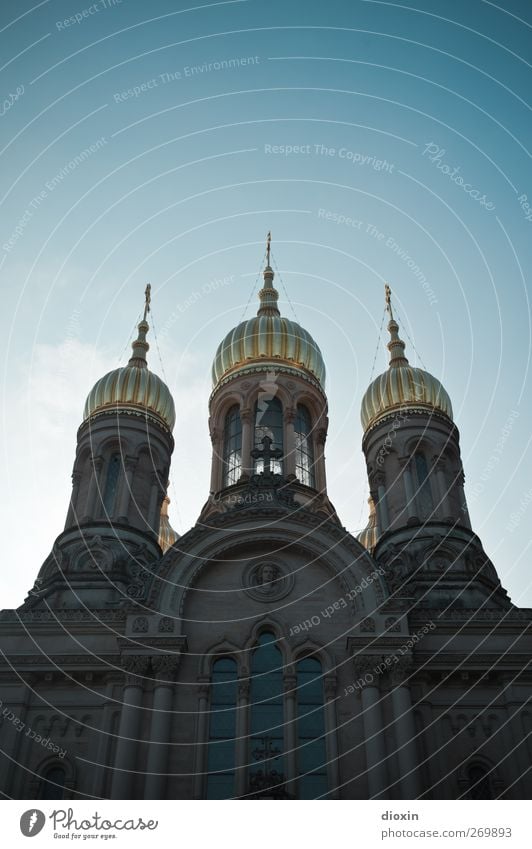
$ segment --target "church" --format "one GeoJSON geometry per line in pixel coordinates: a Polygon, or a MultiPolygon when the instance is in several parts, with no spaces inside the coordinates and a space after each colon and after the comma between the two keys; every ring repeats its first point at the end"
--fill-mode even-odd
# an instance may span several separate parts
{"type": "Polygon", "coordinates": [[[208,423],[212,445],[212,471],[204,505],[194,527],[179,537],[169,525],[167,492],[176,412],[169,388],[148,365],[150,288],[129,362],[101,377],[89,392],[78,431],[67,520],[20,608],[0,612],[0,790],[6,799],[381,799],[526,799],[532,797],[531,610],[514,607],[471,524],[466,501],[458,430],[449,396],[437,378],[410,363],[387,286],[389,368],[370,383],[361,401],[362,440],[370,491],[368,527],[356,538],[345,529],[328,495],[325,457],[328,417],[324,361],[316,340],[297,323],[280,314],[268,241],[257,315],[231,328],[214,353],[208,423]]]}

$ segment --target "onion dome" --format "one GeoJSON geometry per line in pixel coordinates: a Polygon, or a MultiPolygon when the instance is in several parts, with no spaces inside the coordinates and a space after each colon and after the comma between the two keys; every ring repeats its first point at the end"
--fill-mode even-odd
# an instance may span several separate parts
{"type": "Polygon", "coordinates": [[[168,513],[168,507],[170,503],[169,497],[166,494],[161,505],[158,542],[163,554],[175,543],[179,536],[171,526],[168,513]]]}
{"type": "Polygon", "coordinates": [[[358,541],[369,551],[372,552],[377,543],[377,519],[375,505],[372,497],[368,497],[369,511],[369,516],[368,523],[365,529],[360,532],[357,537],[358,541]]]}
{"type": "Polygon", "coordinates": [[[387,285],[386,290],[387,309],[390,315],[388,329],[391,338],[387,346],[390,353],[390,361],[388,370],[376,378],[369,386],[363,398],[361,408],[361,420],[365,432],[381,419],[395,410],[407,408],[419,412],[435,412],[443,414],[452,420],[453,414],[450,398],[440,381],[423,369],[411,366],[404,353],[405,344],[398,335],[399,327],[393,316],[390,297],[391,291],[387,285]]]}
{"type": "Polygon", "coordinates": [[[148,369],[146,357],[149,346],[146,337],[149,327],[146,317],[149,310],[151,288],[148,283],[146,290],[146,301],[143,319],[138,326],[138,337],[132,344],[133,352],[127,366],[114,369],[98,380],[88,395],[85,405],[83,417],[84,421],[102,413],[130,412],[153,416],[158,422],[171,431],[175,423],[175,410],[173,398],[168,388],[162,379],[148,369]]]}
{"type": "Polygon", "coordinates": [[[270,265],[270,236],[268,236],[267,264],[263,273],[264,285],[259,294],[260,305],[256,316],[240,323],[227,334],[217,349],[212,368],[212,379],[214,388],[225,378],[257,369],[278,369],[283,366],[295,370],[299,373],[305,372],[323,387],[325,383],[325,366],[320,349],[309,333],[297,323],[281,316],[278,307],[278,292],[273,286],[274,273],[270,265]]]}

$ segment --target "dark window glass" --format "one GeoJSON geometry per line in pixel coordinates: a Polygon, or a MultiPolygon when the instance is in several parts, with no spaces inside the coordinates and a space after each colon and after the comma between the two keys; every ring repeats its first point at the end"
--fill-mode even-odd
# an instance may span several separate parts
{"type": "Polygon", "coordinates": [[[258,646],[253,653],[251,667],[250,712],[250,767],[249,772],[250,792],[282,793],[284,778],[284,695],[282,654],[275,644],[275,637],[273,633],[262,633],[258,641],[258,646]]]}
{"type": "Polygon", "coordinates": [[[314,658],[305,658],[296,664],[297,681],[297,712],[298,746],[297,750],[298,766],[298,786],[300,799],[315,799],[327,792],[327,767],[322,670],[320,661],[314,658]]]}
{"type": "Polygon", "coordinates": [[[64,787],[66,778],[66,774],[64,768],[59,766],[52,766],[47,769],[43,777],[40,793],[40,798],[45,799],[63,799],[64,795],[64,787]]]}
{"type": "Polygon", "coordinates": [[[426,457],[421,453],[416,453],[414,458],[417,489],[417,499],[422,518],[427,518],[433,510],[433,502],[430,483],[429,472],[426,457]]]}
{"type": "Polygon", "coordinates": [[[207,799],[227,799],[235,797],[235,757],[237,678],[237,663],[231,658],[220,658],[213,663],[209,729],[209,740],[207,764],[207,799]]]}
{"type": "Polygon", "coordinates": [[[103,504],[106,516],[111,517],[113,513],[118,485],[121,463],[120,453],[115,453],[110,457],[107,468],[107,472],[103,500],[103,504]]]}
{"type": "Polygon", "coordinates": [[[305,406],[297,405],[296,417],[294,425],[296,450],[296,476],[301,483],[307,486],[314,487],[315,483],[314,456],[312,440],[312,431],[310,414],[305,406]]]}
{"type": "Polygon", "coordinates": [[[242,431],[240,414],[238,404],[230,409],[225,418],[224,435],[223,461],[224,473],[224,486],[229,486],[237,483],[242,473],[242,431]]]}
{"type": "MultiPolygon", "coordinates": [[[[272,441],[271,448],[284,451],[283,426],[283,410],[282,403],[277,398],[266,398],[257,400],[255,418],[255,447],[261,450],[263,437],[268,436],[272,441]]],[[[281,459],[271,461],[271,469],[274,474],[282,474],[283,467],[281,459]]],[[[263,460],[260,458],[255,461],[255,473],[259,474],[263,472],[264,468],[263,460]]]]}

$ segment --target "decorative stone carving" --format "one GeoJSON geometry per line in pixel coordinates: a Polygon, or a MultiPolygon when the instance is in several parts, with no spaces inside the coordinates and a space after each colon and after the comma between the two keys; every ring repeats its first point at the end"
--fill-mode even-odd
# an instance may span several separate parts
{"type": "Polygon", "coordinates": [[[132,625],[132,629],[133,633],[147,633],[149,629],[149,625],[147,617],[139,616],[134,619],[132,625]]]}
{"type": "Polygon", "coordinates": [[[178,670],[180,662],[180,652],[179,654],[169,655],[157,655],[153,657],[151,662],[153,670],[158,680],[161,679],[168,682],[171,682],[178,670]]]}
{"type": "Polygon", "coordinates": [[[354,673],[357,683],[361,687],[372,686],[376,686],[376,678],[378,674],[377,670],[380,660],[379,656],[363,655],[357,655],[353,660],[354,673]]]}
{"type": "Polygon", "coordinates": [[[337,676],[333,675],[329,675],[324,678],[324,693],[326,701],[330,701],[336,697],[337,689],[337,676]]]}
{"type": "Polygon", "coordinates": [[[363,633],[374,633],[376,628],[374,619],[370,617],[365,618],[360,624],[360,631],[363,633]]]}
{"type": "Polygon", "coordinates": [[[385,627],[387,631],[394,632],[399,632],[401,627],[399,621],[393,617],[390,617],[385,620],[385,627]]]}
{"type": "Polygon", "coordinates": [[[292,590],[294,583],[294,576],[276,563],[269,561],[264,561],[250,564],[244,572],[242,582],[247,594],[257,601],[266,602],[277,601],[285,596],[292,590]]]}
{"type": "Polygon", "coordinates": [[[121,657],[121,665],[126,673],[126,686],[143,686],[143,679],[148,671],[150,659],[146,656],[142,655],[126,655],[121,657]]]}
{"type": "Polygon", "coordinates": [[[158,631],[161,633],[173,633],[175,629],[175,623],[173,619],[169,617],[162,617],[159,622],[158,627],[158,631]]]}
{"type": "Polygon", "coordinates": [[[406,679],[411,675],[413,668],[413,663],[409,658],[403,657],[394,662],[394,664],[389,670],[391,682],[394,687],[398,687],[403,685],[408,686],[409,684],[406,679]]]}

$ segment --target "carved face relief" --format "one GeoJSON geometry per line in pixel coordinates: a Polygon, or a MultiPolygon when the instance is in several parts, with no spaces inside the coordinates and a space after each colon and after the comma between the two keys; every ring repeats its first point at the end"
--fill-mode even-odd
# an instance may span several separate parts
{"type": "Polygon", "coordinates": [[[268,562],[252,563],[245,571],[243,577],[243,585],[248,595],[258,601],[276,601],[289,593],[293,587],[294,581],[293,575],[286,572],[284,568],[275,563],[268,562]]]}

